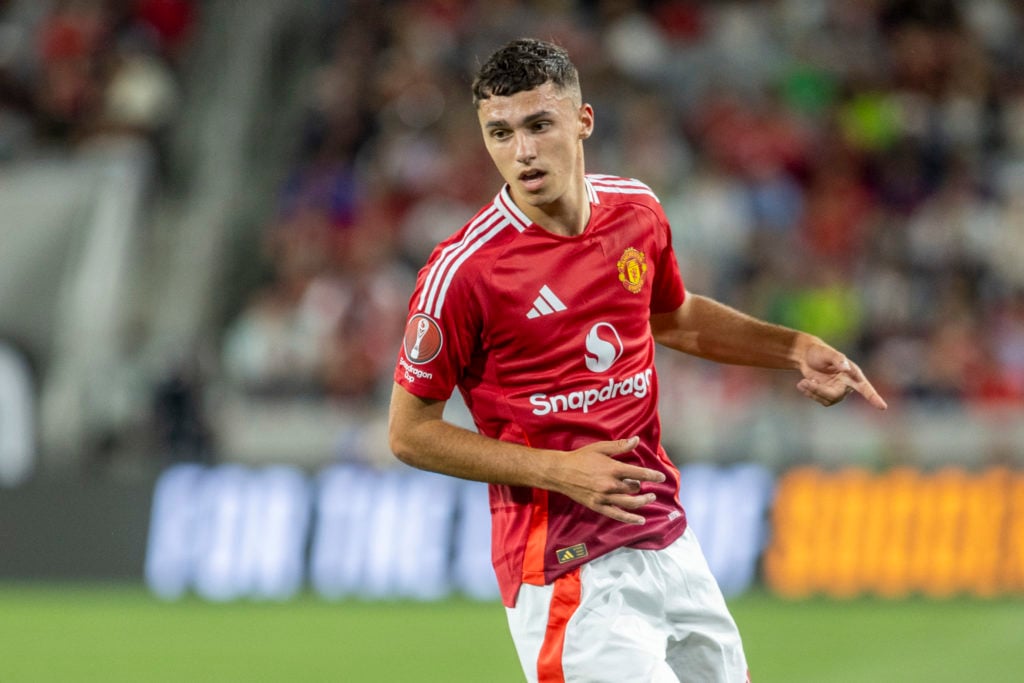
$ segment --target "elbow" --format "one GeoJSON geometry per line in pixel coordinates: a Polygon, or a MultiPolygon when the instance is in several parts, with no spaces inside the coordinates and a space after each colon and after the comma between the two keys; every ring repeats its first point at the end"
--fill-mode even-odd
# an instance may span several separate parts
{"type": "Polygon", "coordinates": [[[389,425],[388,434],[388,445],[392,455],[402,462],[407,463],[407,450],[404,441],[399,433],[395,429],[393,425],[389,425]]]}
{"type": "Polygon", "coordinates": [[[396,384],[393,393],[387,424],[387,439],[389,450],[401,463],[424,470],[425,464],[429,462],[436,439],[435,423],[441,421],[445,402],[424,400],[410,394],[396,384]]]}
{"type": "Polygon", "coordinates": [[[415,459],[415,451],[411,446],[408,439],[402,430],[396,428],[395,423],[390,423],[388,431],[388,445],[391,452],[401,463],[415,467],[417,466],[415,459]]]}

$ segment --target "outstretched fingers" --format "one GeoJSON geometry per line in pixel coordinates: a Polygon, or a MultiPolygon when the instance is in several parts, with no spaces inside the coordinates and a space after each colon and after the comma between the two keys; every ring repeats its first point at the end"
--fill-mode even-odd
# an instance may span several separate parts
{"type": "Polygon", "coordinates": [[[879,393],[855,365],[854,368],[860,376],[860,379],[853,382],[847,385],[847,393],[854,391],[858,393],[874,407],[880,410],[886,410],[888,407],[887,402],[883,399],[879,393]]]}
{"type": "Polygon", "coordinates": [[[887,409],[887,404],[856,364],[844,358],[836,364],[831,364],[823,371],[811,371],[797,384],[797,388],[806,396],[825,406],[831,406],[842,401],[852,393],[857,392],[872,406],[881,410],[887,409]]]}

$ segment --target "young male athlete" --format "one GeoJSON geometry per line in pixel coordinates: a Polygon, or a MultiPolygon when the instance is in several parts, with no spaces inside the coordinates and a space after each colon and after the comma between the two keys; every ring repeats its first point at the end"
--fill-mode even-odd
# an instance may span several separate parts
{"type": "Polygon", "coordinates": [[[855,364],[814,336],[763,322],[684,289],[665,216],[650,188],[637,180],[585,173],[583,144],[594,128],[594,110],[582,101],[577,71],[563,48],[536,40],[517,40],[499,49],[481,67],[472,90],[485,145],[506,183],[491,203],[436,249],[419,275],[396,368],[390,413],[389,444],[399,459],[415,467],[490,483],[493,538],[492,557],[518,656],[529,681],[738,683],[747,679],[747,666],[738,631],[687,523],[678,499],[679,473],[661,445],[654,343],[719,362],[798,370],[800,392],[828,407],[856,390],[878,409],[887,406],[855,364]],[[442,419],[445,403],[458,387],[479,431],[464,430],[442,419]]]}

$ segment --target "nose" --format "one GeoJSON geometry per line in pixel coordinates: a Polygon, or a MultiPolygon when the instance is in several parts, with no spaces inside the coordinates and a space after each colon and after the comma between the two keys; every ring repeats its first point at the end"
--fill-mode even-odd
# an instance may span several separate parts
{"type": "Polygon", "coordinates": [[[536,148],[534,143],[530,136],[521,134],[516,137],[516,161],[524,164],[528,164],[536,158],[536,148]]]}

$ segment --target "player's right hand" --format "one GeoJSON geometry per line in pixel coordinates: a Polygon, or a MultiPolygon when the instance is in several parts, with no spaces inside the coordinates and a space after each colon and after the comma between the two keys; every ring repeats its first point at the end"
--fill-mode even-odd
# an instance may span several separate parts
{"type": "Polygon", "coordinates": [[[659,483],[665,481],[665,474],[659,471],[624,463],[612,457],[633,450],[640,440],[636,436],[626,439],[596,442],[571,452],[559,460],[559,469],[555,477],[555,483],[551,488],[592,510],[618,521],[630,524],[645,524],[645,517],[634,512],[655,500],[655,494],[643,491],[643,482],[659,483]]]}

